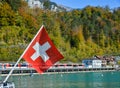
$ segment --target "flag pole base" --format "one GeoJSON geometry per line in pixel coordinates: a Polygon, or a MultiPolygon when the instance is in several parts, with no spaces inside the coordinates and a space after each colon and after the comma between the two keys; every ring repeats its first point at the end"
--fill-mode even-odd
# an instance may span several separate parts
{"type": "Polygon", "coordinates": [[[15,88],[15,86],[14,82],[7,82],[3,83],[5,82],[0,82],[0,88],[15,88]]]}

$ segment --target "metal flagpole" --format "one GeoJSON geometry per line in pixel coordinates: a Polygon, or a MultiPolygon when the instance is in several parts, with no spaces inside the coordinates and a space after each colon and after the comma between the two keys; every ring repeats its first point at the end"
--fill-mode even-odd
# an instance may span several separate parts
{"type": "Polygon", "coordinates": [[[23,53],[16,63],[7,76],[3,82],[4,83],[7,81],[10,76],[17,65],[21,59],[23,55],[23,53]]]}
{"type": "Polygon", "coordinates": [[[44,26],[42,25],[40,29],[32,40],[25,50],[16,63],[7,76],[3,82],[4,84],[6,82],[12,73],[19,62],[22,58],[23,56],[30,46],[39,33],[44,26]]]}

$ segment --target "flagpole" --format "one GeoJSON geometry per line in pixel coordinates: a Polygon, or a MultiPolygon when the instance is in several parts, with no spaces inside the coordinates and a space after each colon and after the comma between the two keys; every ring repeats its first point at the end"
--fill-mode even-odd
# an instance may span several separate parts
{"type": "Polygon", "coordinates": [[[6,82],[12,73],[19,62],[22,58],[23,56],[26,52],[32,43],[39,33],[44,26],[42,25],[40,29],[32,40],[24,51],[22,55],[20,57],[16,63],[7,76],[3,82],[4,84],[6,82]]]}
{"type": "Polygon", "coordinates": [[[22,58],[22,54],[21,56],[16,63],[7,76],[3,82],[4,83],[7,81],[10,76],[17,65],[21,59],[22,58]]]}

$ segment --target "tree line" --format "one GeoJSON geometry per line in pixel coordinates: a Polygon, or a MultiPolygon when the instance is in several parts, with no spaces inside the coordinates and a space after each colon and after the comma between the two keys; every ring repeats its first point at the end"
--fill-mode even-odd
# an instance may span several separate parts
{"type": "MultiPolygon", "coordinates": [[[[11,0],[3,0],[1,1],[0,2],[0,60],[3,61],[16,61],[25,49],[26,47],[30,42],[41,26],[41,25],[45,25],[45,29],[46,28],[49,35],[52,40],[61,53],[64,55],[64,60],[63,58],[62,62],[68,61],[75,62],[79,62],[83,59],[91,57],[95,55],[120,55],[120,8],[115,8],[117,9],[110,10],[108,6],[104,7],[106,8],[88,6],[82,9],[75,9],[71,11],[55,12],[51,11],[47,9],[33,8],[31,9],[27,4],[27,3],[22,0],[11,0]]],[[[49,4],[48,2],[47,5],[49,4]]]]}

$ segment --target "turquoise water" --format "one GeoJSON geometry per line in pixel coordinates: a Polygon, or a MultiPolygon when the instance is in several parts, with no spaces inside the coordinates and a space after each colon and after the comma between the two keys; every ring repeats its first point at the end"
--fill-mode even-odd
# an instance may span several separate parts
{"type": "MultiPolygon", "coordinates": [[[[48,74],[37,75],[29,76],[31,75],[23,76],[11,76],[9,79],[9,81],[14,81],[16,86],[16,88],[120,88],[120,71],[112,71],[110,72],[87,72],[71,73],[64,73],[48,74]]],[[[0,80],[4,79],[4,77],[0,77],[0,80]]]]}

